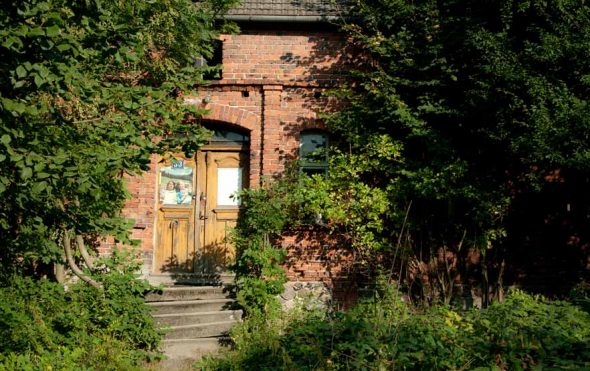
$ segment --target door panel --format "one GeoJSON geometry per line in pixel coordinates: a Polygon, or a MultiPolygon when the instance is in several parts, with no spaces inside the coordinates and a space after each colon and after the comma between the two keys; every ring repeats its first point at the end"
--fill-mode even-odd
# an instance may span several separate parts
{"type": "Polygon", "coordinates": [[[201,208],[200,217],[202,221],[199,234],[201,250],[201,269],[210,272],[222,271],[232,260],[236,253],[228,238],[230,229],[236,225],[239,209],[238,200],[233,195],[240,190],[248,186],[247,181],[248,167],[246,154],[238,151],[226,151],[204,151],[199,154],[199,164],[205,164],[200,169],[199,187],[201,194],[201,208]]]}
{"type": "Polygon", "coordinates": [[[194,160],[177,157],[175,161],[171,161],[160,167],[159,175],[158,207],[155,258],[155,272],[192,272],[195,255],[195,214],[193,193],[195,176],[195,165],[194,160]]]}

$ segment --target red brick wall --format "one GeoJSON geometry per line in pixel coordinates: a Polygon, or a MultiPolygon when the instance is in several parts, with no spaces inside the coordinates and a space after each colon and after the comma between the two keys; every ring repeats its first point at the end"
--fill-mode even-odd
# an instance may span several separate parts
{"type": "MultiPolygon", "coordinates": [[[[187,103],[210,109],[206,118],[213,125],[218,122],[248,131],[250,135],[250,186],[259,186],[263,179],[279,175],[284,169],[287,163],[298,156],[300,130],[323,127],[318,117],[318,111],[332,108],[334,102],[320,94],[335,84],[346,66],[344,51],[345,39],[335,32],[304,31],[247,31],[239,35],[223,35],[223,79],[199,88],[196,96],[187,97],[187,103]]],[[[132,198],[127,204],[124,215],[135,220],[132,237],[140,240],[147,273],[151,268],[154,247],[157,167],[157,159],[153,158],[151,170],[143,176],[128,179],[128,185],[132,198]]],[[[344,286],[348,287],[350,283],[343,283],[339,258],[335,258],[334,252],[319,250],[304,239],[292,237],[288,245],[292,256],[301,258],[301,264],[297,263],[297,258],[290,259],[289,278],[295,280],[309,280],[328,281],[338,295],[346,296],[344,286]],[[319,258],[325,252],[327,257],[319,258]]],[[[111,244],[103,244],[103,251],[107,251],[111,244]]]]}
{"type": "Polygon", "coordinates": [[[339,235],[330,235],[326,230],[314,228],[302,228],[285,233],[280,243],[287,250],[287,257],[284,267],[289,281],[300,282],[323,282],[332,292],[333,298],[344,305],[355,301],[357,292],[356,279],[356,273],[354,264],[354,251],[348,242],[339,235]]]}
{"type": "Polygon", "coordinates": [[[153,156],[150,166],[153,171],[145,172],[142,176],[128,177],[125,178],[131,199],[127,201],[123,214],[126,218],[135,220],[131,232],[131,238],[139,240],[142,257],[146,266],[151,266],[152,263],[153,245],[155,229],[155,216],[157,180],[156,166],[157,162],[157,158],[153,156]]]}
{"type": "Polygon", "coordinates": [[[340,74],[344,56],[342,52],[345,46],[344,39],[339,33],[331,32],[294,31],[248,31],[239,35],[227,35],[222,38],[223,44],[223,81],[236,83],[261,84],[292,82],[308,82],[316,85],[323,83],[336,81],[340,74]]]}

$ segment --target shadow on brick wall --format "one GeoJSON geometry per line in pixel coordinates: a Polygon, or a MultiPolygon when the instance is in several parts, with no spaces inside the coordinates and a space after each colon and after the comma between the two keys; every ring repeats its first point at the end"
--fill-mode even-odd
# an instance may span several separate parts
{"type": "Polygon", "coordinates": [[[343,308],[347,308],[357,300],[358,289],[360,281],[360,272],[356,263],[354,250],[349,242],[343,234],[331,233],[328,229],[316,226],[304,226],[284,232],[279,242],[287,252],[287,258],[284,265],[289,281],[296,282],[321,282],[332,291],[332,296],[337,305],[343,308]]]}

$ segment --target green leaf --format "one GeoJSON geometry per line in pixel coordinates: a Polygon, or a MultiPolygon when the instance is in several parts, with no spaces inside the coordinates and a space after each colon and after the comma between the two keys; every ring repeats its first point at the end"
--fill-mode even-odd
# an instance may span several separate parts
{"type": "Polygon", "coordinates": [[[27,73],[26,69],[21,65],[16,68],[16,73],[19,78],[23,78],[26,77],[27,73]]]}
{"type": "Polygon", "coordinates": [[[69,44],[60,44],[55,47],[61,52],[63,52],[72,48],[73,47],[69,44]]]}
{"type": "Polygon", "coordinates": [[[60,35],[61,31],[60,27],[56,25],[52,25],[54,26],[47,27],[46,30],[46,35],[49,37],[54,37],[60,35]]]}
{"type": "Polygon", "coordinates": [[[22,179],[26,179],[24,180],[31,178],[32,174],[33,173],[32,168],[28,167],[24,167],[21,171],[21,175],[22,179]]]}
{"type": "Polygon", "coordinates": [[[8,49],[14,49],[19,50],[21,49],[23,45],[22,41],[18,37],[14,36],[10,36],[1,44],[8,49]],[[15,46],[15,48],[11,47],[15,46]]]}
{"type": "Polygon", "coordinates": [[[7,134],[5,134],[0,137],[0,143],[7,145],[11,142],[11,137],[7,134]]]}
{"type": "Polygon", "coordinates": [[[37,88],[40,88],[45,82],[45,80],[37,73],[36,73],[32,76],[34,76],[34,81],[37,88]]]}
{"type": "Polygon", "coordinates": [[[26,35],[30,37],[42,36],[44,33],[43,34],[43,29],[40,27],[35,27],[29,29],[26,35]]]}
{"type": "Polygon", "coordinates": [[[48,183],[44,181],[40,182],[38,182],[33,185],[32,189],[34,193],[40,193],[47,188],[48,183]]]}

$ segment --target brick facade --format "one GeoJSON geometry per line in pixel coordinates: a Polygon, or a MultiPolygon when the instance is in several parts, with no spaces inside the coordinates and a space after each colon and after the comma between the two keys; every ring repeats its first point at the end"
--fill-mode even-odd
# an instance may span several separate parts
{"type": "MultiPolygon", "coordinates": [[[[223,35],[223,65],[222,78],[198,89],[198,95],[187,97],[186,102],[209,110],[205,118],[213,128],[216,124],[234,127],[250,134],[249,160],[249,183],[251,187],[259,186],[264,179],[279,176],[288,163],[298,157],[299,147],[299,137],[302,130],[324,128],[318,116],[320,110],[330,110],[334,103],[330,98],[324,97],[322,93],[337,83],[345,64],[344,38],[334,31],[312,29],[279,31],[265,27],[261,30],[245,30],[239,35],[223,35]]],[[[323,281],[329,288],[334,290],[335,296],[346,300],[350,288],[345,271],[351,254],[337,248],[333,243],[321,242],[317,235],[308,231],[300,235],[292,234],[286,235],[282,243],[289,252],[289,258],[285,268],[291,281],[323,281]]],[[[153,158],[151,170],[142,176],[126,179],[132,197],[124,209],[125,216],[135,220],[132,237],[139,240],[145,263],[145,273],[151,272],[154,250],[157,198],[157,159],[153,158]]],[[[103,252],[108,251],[108,244],[103,244],[103,252]]]]}
{"type": "Polygon", "coordinates": [[[304,227],[284,233],[280,244],[287,250],[287,258],[284,266],[286,271],[288,280],[292,282],[320,282],[331,291],[333,299],[344,305],[354,302],[357,297],[357,288],[356,272],[354,264],[354,251],[341,235],[334,235],[321,228],[304,227]]]}

